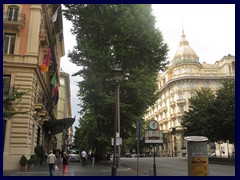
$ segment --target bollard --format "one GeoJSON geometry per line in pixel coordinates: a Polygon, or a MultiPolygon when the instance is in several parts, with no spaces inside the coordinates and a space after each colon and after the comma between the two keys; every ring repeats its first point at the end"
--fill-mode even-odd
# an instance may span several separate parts
{"type": "Polygon", "coordinates": [[[188,166],[188,175],[191,176],[208,176],[208,158],[207,143],[208,139],[207,137],[199,136],[189,136],[184,138],[187,142],[187,148],[188,166]]]}

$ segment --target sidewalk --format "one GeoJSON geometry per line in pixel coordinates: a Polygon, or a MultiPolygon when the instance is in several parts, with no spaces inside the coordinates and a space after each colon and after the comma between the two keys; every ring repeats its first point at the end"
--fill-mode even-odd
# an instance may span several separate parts
{"type": "MultiPolygon", "coordinates": [[[[93,167],[89,164],[86,166],[82,166],[81,163],[77,162],[71,162],[69,166],[68,175],[69,176],[111,176],[112,164],[109,160],[104,162],[97,162],[93,167]]],[[[44,165],[37,167],[35,167],[24,172],[16,171],[5,171],[3,172],[3,176],[49,176],[48,166],[45,163],[44,165]]],[[[120,166],[122,167],[117,168],[117,176],[136,176],[136,171],[130,168],[125,166],[120,166]]],[[[61,166],[59,166],[59,170],[55,172],[54,176],[62,176],[62,170],[61,166]]]]}

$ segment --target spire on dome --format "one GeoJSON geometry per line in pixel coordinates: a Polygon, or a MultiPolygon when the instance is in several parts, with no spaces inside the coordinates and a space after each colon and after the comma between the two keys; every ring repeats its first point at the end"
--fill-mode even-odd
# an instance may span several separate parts
{"type": "Polygon", "coordinates": [[[184,34],[183,22],[183,18],[182,21],[182,34],[184,34]]]}
{"type": "Polygon", "coordinates": [[[173,64],[179,63],[190,62],[199,62],[199,58],[195,52],[190,46],[188,40],[187,42],[186,37],[184,33],[183,24],[182,25],[182,30],[181,41],[179,42],[179,46],[177,51],[175,55],[172,60],[173,64]]]}

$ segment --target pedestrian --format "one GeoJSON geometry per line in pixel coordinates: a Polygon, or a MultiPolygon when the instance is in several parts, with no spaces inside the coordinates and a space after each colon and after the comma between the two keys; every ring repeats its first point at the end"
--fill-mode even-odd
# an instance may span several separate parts
{"type": "Polygon", "coordinates": [[[63,147],[60,152],[60,161],[62,164],[64,150],[63,147]]]}
{"type": "Polygon", "coordinates": [[[66,152],[63,152],[62,163],[61,162],[63,172],[63,176],[67,176],[68,170],[69,161],[68,160],[69,158],[66,152]]]}
{"type": "Polygon", "coordinates": [[[54,175],[55,167],[57,164],[57,159],[55,155],[51,149],[47,158],[47,163],[49,167],[49,171],[51,177],[52,176],[54,175]]]}
{"type": "Polygon", "coordinates": [[[82,164],[83,166],[87,164],[86,163],[87,154],[84,150],[81,152],[82,164]]]}
{"type": "Polygon", "coordinates": [[[94,167],[95,161],[95,153],[93,151],[91,154],[92,167],[94,167]]]}

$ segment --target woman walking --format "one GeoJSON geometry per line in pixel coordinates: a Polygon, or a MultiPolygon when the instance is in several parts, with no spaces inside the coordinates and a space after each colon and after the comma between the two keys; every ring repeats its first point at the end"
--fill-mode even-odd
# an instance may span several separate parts
{"type": "Polygon", "coordinates": [[[67,176],[68,171],[68,167],[69,163],[68,158],[69,158],[66,152],[64,152],[63,155],[62,159],[62,163],[61,166],[62,164],[63,176],[67,176]]]}

